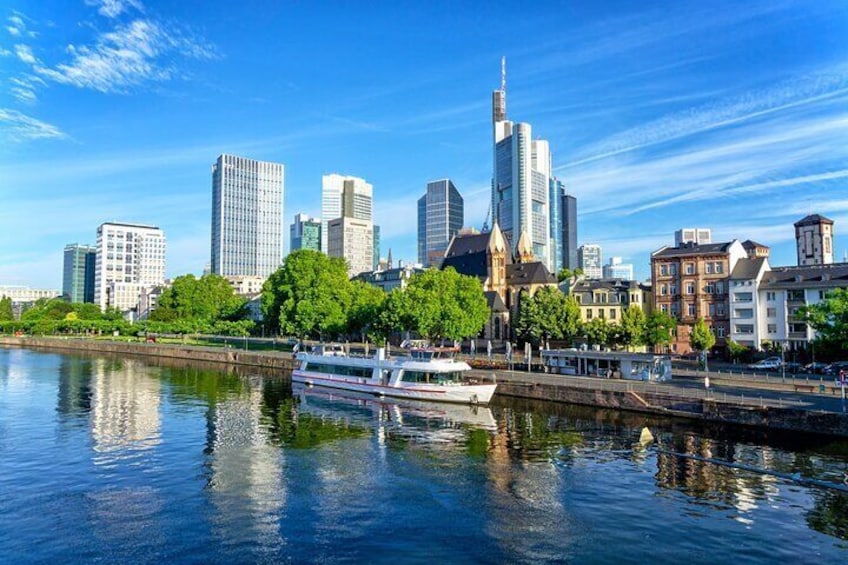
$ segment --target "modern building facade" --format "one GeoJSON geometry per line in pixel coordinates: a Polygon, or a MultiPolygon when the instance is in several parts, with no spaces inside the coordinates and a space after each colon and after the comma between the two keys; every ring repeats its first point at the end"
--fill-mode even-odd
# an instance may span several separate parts
{"type": "Polygon", "coordinates": [[[155,226],[129,223],[107,222],[97,228],[94,302],[102,308],[113,307],[123,311],[137,308],[142,287],[162,286],[165,281],[166,238],[162,230],[155,226]]]}
{"type": "Polygon", "coordinates": [[[290,251],[294,251],[302,249],[308,249],[321,251],[322,220],[318,218],[311,218],[305,214],[302,213],[295,215],[294,220],[290,227],[290,251]]]}
{"type": "Polygon", "coordinates": [[[62,295],[72,303],[94,303],[95,272],[96,264],[96,247],[88,245],[76,244],[67,244],[64,249],[63,278],[62,295]]]}
{"type": "Polygon", "coordinates": [[[322,176],[322,234],[321,239],[323,252],[328,253],[329,245],[329,222],[338,218],[344,217],[373,222],[373,186],[361,178],[342,175],[336,173],[322,176]]]}
{"type": "Polygon", "coordinates": [[[529,237],[535,259],[544,263],[549,270],[553,268],[555,251],[552,247],[550,197],[552,178],[551,154],[548,141],[540,139],[534,139],[531,124],[513,122],[506,119],[505,68],[502,67],[502,79],[501,88],[493,92],[493,171],[491,208],[494,222],[498,223],[512,250],[516,249],[519,238],[524,231],[529,237]]]}
{"type": "Polygon", "coordinates": [[[50,299],[59,297],[60,293],[58,289],[36,289],[24,286],[8,285],[0,285],[0,298],[10,298],[14,306],[15,305],[29,304],[40,299],[50,299]]]}
{"type": "Polygon", "coordinates": [[[599,279],[603,278],[602,260],[602,253],[601,246],[596,244],[584,244],[578,248],[578,264],[585,277],[591,279],[599,279]]]}
{"type": "Polygon", "coordinates": [[[428,182],[425,193],[418,201],[418,262],[426,266],[439,267],[449,244],[451,240],[462,228],[464,220],[464,200],[450,178],[428,182]]]}
{"type": "Polygon", "coordinates": [[[704,244],[712,243],[711,229],[705,228],[683,228],[676,231],[674,235],[675,241],[675,246],[680,246],[687,243],[704,244]]]}
{"type": "MultiPolygon", "coordinates": [[[[373,242],[372,251],[373,269],[378,269],[380,264],[381,244],[381,233],[380,226],[376,225],[373,225],[373,242]]],[[[389,265],[391,262],[389,259],[389,265]]]]}
{"type": "Polygon", "coordinates": [[[603,279],[619,279],[629,281],[634,279],[634,269],[632,264],[623,263],[621,257],[611,257],[608,264],[603,266],[603,279]]]}
{"type": "Polygon", "coordinates": [[[825,265],[833,263],[833,221],[818,214],[813,214],[805,217],[794,224],[797,250],[797,266],[825,265]]]}
{"type": "Polygon", "coordinates": [[[560,198],[561,205],[560,209],[561,225],[561,236],[562,258],[560,268],[566,268],[572,270],[579,268],[578,256],[577,233],[577,199],[572,195],[566,194],[564,186],[560,198]]]}
{"type": "Polygon", "coordinates": [[[212,223],[211,260],[212,272],[224,276],[268,276],[279,267],[282,259],[283,235],[284,165],[222,153],[212,167],[212,223]]]}
{"type": "Polygon", "coordinates": [[[328,229],[328,244],[327,255],[331,257],[342,257],[348,264],[348,276],[353,277],[361,273],[372,271],[374,266],[373,254],[374,250],[374,243],[373,224],[369,221],[346,217],[342,217],[326,222],[328,229]]]}

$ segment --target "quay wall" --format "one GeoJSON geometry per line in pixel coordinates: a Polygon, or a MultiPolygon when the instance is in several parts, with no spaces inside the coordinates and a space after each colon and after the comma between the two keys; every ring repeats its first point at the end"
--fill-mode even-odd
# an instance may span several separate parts
{"type": "MultiPolygon", "coordinates": [[[[647,391],[603,390],[557,384],[499,381],[497,395],[584,405],[594,407],[682,417],[714,422],[848,437],[848,414],[769,406],[743,405],[668,393],[656,394],[647,391]]],[[[140,343],[68,338],[0,337],[0,346],[4,346],[92,353],[144,355],[154,357],[257,367],[287,371],[295,368],[296,363],[291,354],[284,352],[260,351],[255,352],[228,348],[189,346],[174,344],[140,343]]],[[[527,378],[532,381],[532,373],[527,378]]]]}
{"type": "Polygon", "coordinates": [[[185,346],[176,344],[140,343],[86,339],[40,338],[28,337],[22,338],[0,337],[0,346],[6,346],[94,353],[142,355],[156,357],[251,366],[273,369],[288,370],[295,368],[295,361],[290,353],[282,352],[260,351],[254,352],[230,348],[217,347],[185,346]]]}
{"type": "Polygon", "coordinates": [[[848,414],[769,406],[744,405],[720,402],[714,399],[707,399],[668,394],[639,393],[617,390],[602,390],[536,383],[501,382],[497,385],[499,395],[567,403],[696,419],[713,422],[848,437],[848,414]]]}

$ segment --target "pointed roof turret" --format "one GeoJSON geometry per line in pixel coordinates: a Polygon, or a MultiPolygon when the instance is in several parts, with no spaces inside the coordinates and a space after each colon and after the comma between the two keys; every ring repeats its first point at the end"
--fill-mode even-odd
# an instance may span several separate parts
{"type": "Polygon", "coordinates": [[[532,247],[526,231],[522,231],[520,235],[516,249],[516,258],[519,263],[527,263],[535,261],[532,247]]]}

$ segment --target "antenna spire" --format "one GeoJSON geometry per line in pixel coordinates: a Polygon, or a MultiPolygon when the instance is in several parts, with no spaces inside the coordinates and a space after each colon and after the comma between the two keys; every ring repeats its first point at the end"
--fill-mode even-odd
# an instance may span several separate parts
{"type": "Polygon", "coordinates": [[[502,56],[501,67],[501,91],[505,92],[506,88],[506,60],[505,56],[502,56]]]}

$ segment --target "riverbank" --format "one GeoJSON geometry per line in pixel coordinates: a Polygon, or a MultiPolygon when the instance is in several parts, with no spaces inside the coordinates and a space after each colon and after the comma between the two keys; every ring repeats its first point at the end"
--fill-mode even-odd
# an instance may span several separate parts
{"type": "MultiPolygon", "coordinates": [[[[706,391],[673,384],[658,384],[629,381],[613,381],[594,378],[496,370],[494,374],[499,384],[497,395],[687,418],[719,423],[848,437],[848,414],[843,412],[819,410],[813,403],[795,399],[767,398],[706,391]]],[[[224,347],[208,347],[173,344],[123,342],[73,338],[0,337],[0,346],[119,355],[133,355],[289,371],[297,364],[290,353],[270,351],[247,351],[224,347]]],[[[486,377],[493,372],[477,369],[475,373],[486,377]]]]}

